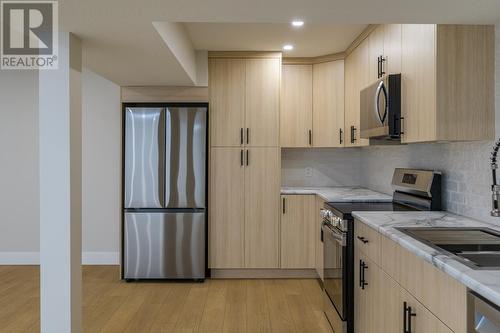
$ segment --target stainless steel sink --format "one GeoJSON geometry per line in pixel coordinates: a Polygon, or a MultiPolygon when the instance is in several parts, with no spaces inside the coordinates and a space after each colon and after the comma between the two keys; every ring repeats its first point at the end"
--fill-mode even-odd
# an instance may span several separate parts
{"type": "Polygon", "coordinates": [[[424,228],[415,227],[411,228],[396,228],[399,230],[417,240],[437,249],[442,252],[454,256],[457,260],[474,269],[500,270],[500,233],[494,230],[487,228],[424,228]]]}

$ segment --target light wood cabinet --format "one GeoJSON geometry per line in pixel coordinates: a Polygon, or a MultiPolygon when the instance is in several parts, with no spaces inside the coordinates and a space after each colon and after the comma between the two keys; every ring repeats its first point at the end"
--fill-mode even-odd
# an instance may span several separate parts
{"type": "Polygon", "coordinates": [[[312,143],[313,117],[313,69],[312,65],[282,65],[282,72],[281,102],[280,115],[280,137],[281,147],[310,147],[312,143]]]}
{"type": "MultiPolygon", "coordinates": [[[[403,316],[405,305],[412,308],[412,312],[417,314],[411,318],[412,332],[417,333],[423,332],[462,333],[467,333],[467,288],[446,274],[402,247],[388,238],[379,234],[380,239],[377,247],[369,247],[363,242],[355,241],[355,322],[359,327],[356,332],[373,332],[396,333],[401,332],[410,319],[403,316]],[[368,284],[363,289],[363,280],[368,284]]],[[[369,235],[378,232],[361,222],[356,220],[357,232],[356,237],[362,233],[369,235]]]]}
{"type": "Polygon", "coordinates": [[[280,188],[280,148],[258,147],[246,149],[245,164],[245,268],[278,268],[279,262],[278,254],[279,236],[278,232],[279,228],[280,188]]]}
{"type": "Polygon", "coordinates": [[[247,145],[255,147],[275,147],[279,146],[279,122],[281,71],[281,59],[271,58],[269,59],[246,59],[246,73],[245,116],[246,136],[245,141],[247,145]]]}
{"type": "Polygon", "coordinates": [[[315,242],[316,246],[315,261],[315,265],[316,271],[320,279],[324,282],[324,256],[323,243],[321,237],[322,231],[322,227],[323,219],[320,214],[321,209],[323,209],[325,201],[320,197],[316,195],[316,200],[315,219],[314,217],[315,225],[315,242]]]}
{"type": "Polygon", "coordinates": [[[261,268],[279,268],[279,263],[280,154],[278,137],[279,133],[279,119],[281,64],[281,54],[269,53],[211,52],[209,56],[210,141],[209,170],[209,249],[210,267],[216,269],[261,268]]]}
{"type": "Polygon", "coordinates": [[[279,114],[281,70],[281,58],[268,58],[249,59],[241,58],[224,58],[209,58],[209,90],[210,112],[210,146],[236,147],[241,146],[252,146],[275,147],[279,146],[279,114]]]}
{"type": "MultiPolygon", "coordinates": [[[[401,307],[398,312],[402,317],[403,310],[406,305],[407,311],[411,311],[411,315],[406,320],[407,327],[411,325],[411,332],[419,333],[422,332],[445,333],[453,333],[453,331],[444,324],[424,306],[403,288],[400,288],[400,305],[401,307]]],[[[403,318],[400,319],[403,323],[403,318]]]]}
{"type": "Polygon", "coordinates": [[[345,60],[345,121],[344,134],[345,140],[344,142],[346,147],[368,146],[369,140],[360,138],[360,91],[369,84],[369,65],[370,61],[369,54],[369,44],[365,41],[356,48],[345,60]]]}
{"type": "Polygon", "coordinates": [[[313,115],[312,138],[312,145],[315,147],[344,147],[345,133],[343,133],[344,121],[344,60],[337,60],[313,65],[313,115]]]}
{"type": "Polygon", "coordinates": [[[356,333],[376,332],[380,332],[381,319],[380,306],[381,299],[380,296],[380,289],[381,271],[375,263],[367,257],[365,253],[355,248],[355,280],[354,303],[355,309],[354,313],[355,319],[355,323],[354,328],[356,333]]]}
{"type": "Polygon", "coordinates": [[[383,71],[384,64],[380,62],[380,58],[384,56],[384,41],[385,25],[380,25],[373,31],[372,31],[367,40],[369,52],[369,69],[368,84],[375,82],[379,78],[383,71]]]}
{"type": "Polygon", "coordinates": [[[387,24],[383,26],[384,30],[384,40],[383,44],[384,48],[383,55],[384,59],[382,67],[384,74],[397,74],[401,73],[401,58],[402,36],[402,24],[387,24]]]}
{"type": "Polygon", "coordinates": [[[213,58],[209,60],[209,81],[210,115],[210,142],[211,146],[223,146],[236,147],[242,145],[242,132],[245,126],[245,59],[223,59],[213,58]]]}
{"type": "Polygon", "coordinates": [[[209,213],[210,215],[210,268],[244,268],[244,246],[245,248],[244,235],[245,220],[244,211],[245,204],[244,185],[244,174],[245,170],[241,160],[243,150],[238,148],[232,148],[219,147],[215,148],[211,148],[210,155],[211,184],[209,201],[210,205],[209,213]]]}
{"type": "Polygon", "coordinates": [[[404,119],[402,125],[402,141],[406,143],[433,141],[481,140],[493,139],[494,133],[494,26],[454,25],[412,24],[403,24],[402,29],[402,115],[404,119]]]}
{"type": "Polygon", "coordinates": [[[316,203],[314,195],[282,195],[281,210],[281,268],[290,269],[296,269],[315,268],[315,253],[316,239],[315,239],[317,227],[316,222],[316,203]]]}
{"type": "Polygon", "coordinates": [[[260,147],[244,149],[234,148],[216,147],[211,149],[210,226],[210,268],[278,268],[278,236],[280,176],[279,148],[260,147]]]}

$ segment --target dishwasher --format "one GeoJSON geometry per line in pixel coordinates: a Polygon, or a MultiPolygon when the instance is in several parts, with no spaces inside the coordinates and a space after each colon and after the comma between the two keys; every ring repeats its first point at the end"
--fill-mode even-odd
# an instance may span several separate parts
{"type": "Polygon", "coordinates": [[[475,293],[471,291],[468,295],[468,333],[500,333],[500,307],[494,304],[475,293]]]}

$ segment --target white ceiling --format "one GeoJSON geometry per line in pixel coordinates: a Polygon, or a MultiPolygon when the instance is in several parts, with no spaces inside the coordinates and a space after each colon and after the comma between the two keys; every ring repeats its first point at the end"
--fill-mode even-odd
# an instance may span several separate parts
{"type": "Polygon", "coordinates": [[[304,57],[310,57],[334,53],[343,52],[358,35],[362,32],[366,25],[358,24],[307,24],[299,28],[292,27],[289,23],[263,23],[259,24],[243,23],[185,23],[188,34],[195,48],[201,50],[210,50],[227,51],[231,50],[240,51],[281,51],[284,44],[293,44],[294,50],[283,53],[285,56],[304,57]]]}
{"type": "MultiPolygon", "coordinates": [[[[61,30],[74,32],[82,38],[84,47],[84,64],[93,71],[121,85],[192,85],[193,81],[153,25],[154,21],[184,22],[227,23],[288,23],[294,18],[301,18],[306,22],[303,34],[307,34],[306,29],[313,29],[316,24],[324,25],[322,29],[332,24],[403,23],[491,23],[500,22],[500,1],[496,0],[311,0],[145,0],[59,0],[59,7],[61,30]]],[[[329,48],[333,50],[346,41],[334,41],[328,36],[317,45],[298,34],[294,37],[302,42],[296,44],[297,49],[295,55],[313,53],[312,49],[329,48]]],[[[217,29],[217,24],[208,31],[200,31],[193,35],[193,48],[205,43],[212,43],[216,46],[241,45],[242,40],[199,40],[201,35],[217,29]]],[[[258,41],[270,45],[279,44],[278,32],[266,31],[258,41]]],[[[232,36],[253,36],[255,31],[261,29],[252,27],[249,31],[231,32],[232,36]]],[[[257,47],[256,42],[252,38],[252,47],[257,47]]],[[[243,43],[249,48],[250,40],[243,43]]],[[[281,28],[287,29],[285,24],[281,28]]],[[[188,25],[187,30],[192,28],[188,25]]]]}

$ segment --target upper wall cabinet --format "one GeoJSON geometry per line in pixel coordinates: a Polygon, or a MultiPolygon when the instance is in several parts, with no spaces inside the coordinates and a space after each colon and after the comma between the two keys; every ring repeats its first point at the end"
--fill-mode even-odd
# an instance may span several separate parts
{"type": "Polygon", "coordinates": [[[401,73],[401,34],[402,24],[388,24],[378,26],[369,36],[366,42],[369,48],[369,79],[368,84],[387,74],[401,73]]]}
{"type": "Polygon", "coordinates": [[[279,146],[279,120],[280,98],[281,59],[248,59],[246,62],[246,110],[245,117],[246,131],[245,141],[248,146],[275,147],[279,146]]]}
{"type": "Polygon", "coordinates": [[[439,141],[480,140],[494,139],[494,26],[405,24],[402,28],[402,59],[401,63],[402,81],[402,142],[408,143],[415,142],[439,141]]]}
{"type": "Polygon", "coordinates": [[[279,130],[280,82],[281,76],[281,56],[272,55],[268,57],[248,58],[238,58],[235,54],[235,58],[225,56],[209,58],[209,88],[210,110],[210,146],[231,147],[247,146],[276,147],[280,144],[278,136],[279,130]]]}
{"type": "Polygon", "coordinates": [[[307,147],[339,147],[344,146],[344,61],[336,60],[314,64],[305,64],[301,65],[295,64],[284,65],[282,71],[282,97],[280,131],[281,135],[281,146],[286,148],[307,147]]]}
{"type": "Polygon", "coordinates": [[[305,65],[283,65],[282,68],[281,106],[280,115],[280,141],[282,147],[308,147],[312,145],[313,105],[312,97],[313,95],[313,69],[310,63],[305,65]]]}
{"type": "Polygon", "coordinates": [[[313,120],[312,145],[315,147],[344,147],[345,136],[343,132],[344,122],[344,61],[342,60],[313,64],[313,120]]]}
{"type": "Polygon", "coordinates": [[[210,144],[213,146],[240,146],[243,142],[243,129],[245,125],[245,59],[225,59],[213,58],[209,60],[209,84],[210,106],[210,144]]]}
{"type": "Polygon", "coordinates": [[[369,75],[370,69],[369,44],[365,41],[357,47],[345,60],[345,116],[344,141],[346,147],[352,147],[367,146],[370,140],[360,138],[359,132],[360,124],[360,91],[368,85],[370,81],[369,75]]]}

